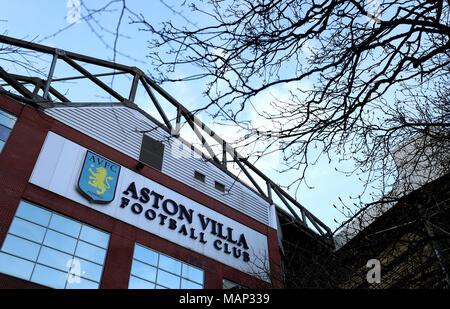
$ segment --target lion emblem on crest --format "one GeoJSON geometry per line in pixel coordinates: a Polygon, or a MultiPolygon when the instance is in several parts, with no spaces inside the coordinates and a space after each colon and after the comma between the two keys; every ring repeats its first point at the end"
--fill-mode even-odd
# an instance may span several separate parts
{"type": "Polygon", "coordinates": [[[87,150],[78,180],[77,187],[78,191],[88,199],[90,203],[95,203],[106,204],[114,200],[121,168],[121,166],[101,156],[87,150]]]}
{"type": "Polygon", "coordinates": [[[97,167],[95,172],[90,168],[89,167],[89,172],[93,175],[89,176],[89,179],[92,179],[87,182],[92,186],[99,189],[96,192],[101,195],[102,194],[107,190],[110,189],[110,185],[108,181],[109,180],[113,180],[113,178],[108,176],[107,175],[107,170],[103,167],[97,167]]]}

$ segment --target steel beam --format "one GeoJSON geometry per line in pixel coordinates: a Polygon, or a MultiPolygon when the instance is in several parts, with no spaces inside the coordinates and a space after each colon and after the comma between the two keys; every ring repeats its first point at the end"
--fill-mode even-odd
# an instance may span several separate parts
{"type": "Polygon", "coordinates": [[[149,96],[152,102],[160,115],[164,122],[164,123],[169,131],[170,132],[172,132],[172,126],[164,111],[156,98],[153,93],[151,89],[148,84],[147,85],[146,79],[141,76],[140,77],[141,82],[149,96]]]}
{"type": "MultiPolygon", "coordinates": [[[[119,64],[112,62],[75,53],[67,51],[64,52],[66,56],[73,60],[79,61],[113,69],[118,70],[125,71],[129,73],[133,73],[133,68],[129,66],[119,64]]],[[[0,35],[0,43],[8,44],[27,49],[39,52],[53,55],[58,49],[51,47],[35,43],[14,38],[2,35],[0,35]]]]}
{"type": "Polygon", "coordinates": [[[55,53],[53,56],[51,65],[49,71],[46,83],[45,85],[43,97],[46,99],[48,99],[48,95],[54,72],[56,64],[56,62],[58,58],[58,52],[55,52],[55,53]]]}
{"type": "Polygon", "coordinates": [[[1,67],[0,68],[0,77],[17,91],[22,95],[27,98],[29,99],[33,99],[33,93],[30,91],[28,89],[18,82],[19,81],[7,72],[1,67]]]}
{"type": "Polygon", "coordinates": [[[67,63],[82,74],[84,75],[97,85],[115,98],[121,102],[125,102],[127,100],[124,98],[110,87],[104,83],[85,69],[82,67],[77,63],[66,55],[62,55],[61,58],[67,63]]]}
{"type": "Polygon", "coordinates": [[[290,211],[292,213],[290,214],[294,216],[295,220],[296,219],[300,222],[307,226],[306,222],[301,220],[298,216],[294,209],[293,209],[285,198],[284,196],[279,190],[277,186],[274,186],[272,187],[274,191],[279,197],[285,205],[290,211]]]}
{"type": "Polygon", "coordinates": [[[139,79],[140,81],[140,77],[139,73],[136,72],[133,78],[133,82],[132,83],[129,95],[129,101],[134,103],[135,102],[135,98],[137,90],[139,79]]]}
{"type": "Polygon", "coordinates": [[[184,115],[183,111],[182,113],[183,115],[186,120],[191,127],[194,132],[198,138],[201,142],[202,146],[206,148],[207,151],[210,156],[216,163],[221,164],[221,163],[217,158],[214,152],[204,137],[201,133],[196,126],[194,121],[191,119],[190,115],[184,115]]]}
{"type": "Polygon", "coordinates": [[[239,158],[235,157],[235,160],[234,160],[247,177],[252,183],[258,191],[264,198],[268,199],[267,195],[265,193],[257,183],[251,175],[246,169],[244,165],[241,163],[239,158]]]}

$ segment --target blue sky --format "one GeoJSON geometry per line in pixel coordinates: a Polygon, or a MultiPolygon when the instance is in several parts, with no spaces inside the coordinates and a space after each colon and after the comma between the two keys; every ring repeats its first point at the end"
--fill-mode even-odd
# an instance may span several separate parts
{"type": "MultiPolygon", "coordinates": [[[[1,7],[0,16],[0,33],[20,39],[28,40],[70,51],[108,60],[112,60],[114,56],[112,49],[114,42],[114,35],[97,27],[94,22],[89,23],[83,20],[79,23],[69,24],[65,17],[71,8],[67,6],[68,0],[22,0],[12,1],[0,0],[1,7]],[[91,26],[102,35],[101,39],[93,33],[91,26]]],[[[345,218],[331,205],[340,203],[337,197],[341,196],[343,200],[348,201],[348,196],[360,194],[361,185],[356,176],[349,177],[336,171],[335,168],[350,170],[352,166],[349,162],[329,164],[324,156],[319,162],[308,171],[307,176],[308,184],[314,188],[312,190],[302,185],[296,195],[298,201],[333,230],[339,225],[334,219],[341,223],[345,218]]],[[[150,72],[151,68],[146,57],[148,53],[147,42],[151,38],[147,32],[137,30],[138,26],[128,24],[129,19],[125,16],[121,26],[116,61],[123,64],[137,66],[145,72],[150,72]]],[[[186,8],[175,7],[173,3],[178,1],[160,0],[145,1],[137,0],[128,2],[132,10],[142,13],[146,19],[156,23],[169,20],[183,24],[189,23],[194,24],[201,21],[186,8]],[[168,8],[165,4],[172,5],[181,15],[168,8]]],[[[166,90],[182,104],[189,109],[194,109],[206,103],[205,99],[202,94],[203,85],[197,81],[162,85],[166,90]]],[[[294,171],[280,175],[275,170],[281,161],[279,153],[266,158],[255,164],[278,184],[287,184],[296,177],[298,172],[294,171]]],[[[115,29],[120,12],[120,4],[109,7],[115,10],[96,16],[99,23],[106,29],[115,29]]],[[[268,105],[272,96],[287,96],[289,87],[281,87],[260,96],[261,107],[268,105]]],[[[206,115],[201,115],[201,119],[212,126],[218,134],[227,139],[231,134],[228,128],[221,127],[211,122],[206,115]]],[[[91,7],[100,7],[109,1],[84,1],[91,7]]],[[[248,116],[262,125],[265,121],[250,113],[248,116]]],[[[87,12],[82,7],[81,16],[86,16],[87,12]]],[[[115,82],[120,84],[120,79],[115,82]]]]}

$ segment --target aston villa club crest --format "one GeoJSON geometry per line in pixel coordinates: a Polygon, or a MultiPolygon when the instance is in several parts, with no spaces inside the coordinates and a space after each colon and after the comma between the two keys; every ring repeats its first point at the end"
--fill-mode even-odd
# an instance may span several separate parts
{"type": "Polygon", "coordinates": [[[89,151],[87,151],[83,165],[78,182],[78,187],[82,194],[92,202],[101,203],[107,203],[114,200],[120,169],[120,165],[114,163],[100,156],[89,151]]]}

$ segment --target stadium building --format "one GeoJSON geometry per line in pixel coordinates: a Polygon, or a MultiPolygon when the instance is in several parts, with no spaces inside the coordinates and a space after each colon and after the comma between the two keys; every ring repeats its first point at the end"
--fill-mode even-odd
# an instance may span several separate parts
{"type": "MultiPolygon", "coordinates": [[[[139,69],[0,35],[1,46],[13,49],[15,54],[34,55],[47,59],[46,76],[24,74],[8,61],[0,64],[0,288],[151,288],[198,289],[241,287],[283,287],[283,265],[290,239],[317,239],[331,247],[330,230],[286,192],[238,153],[213,131],[139,69]],[[90,92],[94,86],[113,98],[113,102],[80,102],[70,97],[78,91],[90,92]],[[195,146],[182,137],[187,129],[199,140],[195,146]],[[148,98],[146,107],[136,101],[138,91],[142,91],[148,98]],[[103,80],[112,76],[117,77],[113,87],[103,80]],[[80,91],[71,86],[74,82],[84,82],[80,91]],[[129,82],[126,90],[119,78],[129,82]]],[[[36,72],[28,67],[25,72],[36,72]]]]}

